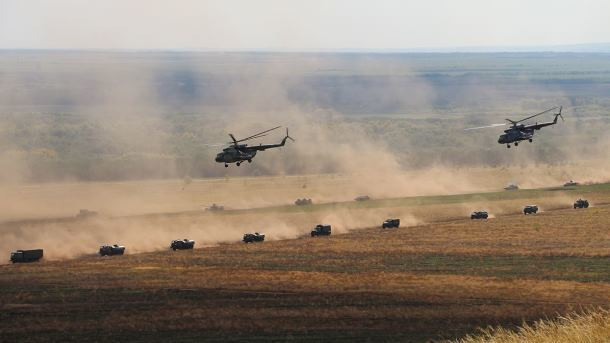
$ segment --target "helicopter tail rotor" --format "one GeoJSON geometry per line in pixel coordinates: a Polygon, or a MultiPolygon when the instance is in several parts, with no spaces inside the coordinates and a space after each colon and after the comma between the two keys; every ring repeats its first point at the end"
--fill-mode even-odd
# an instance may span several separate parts
{"type": "Polygon", "coordinates": [[[289,139],[293,142],[295,142],[295,140],[291,137],[289,135],[288,128],[286,128],[286,134],[285,138],[289,139]]]}

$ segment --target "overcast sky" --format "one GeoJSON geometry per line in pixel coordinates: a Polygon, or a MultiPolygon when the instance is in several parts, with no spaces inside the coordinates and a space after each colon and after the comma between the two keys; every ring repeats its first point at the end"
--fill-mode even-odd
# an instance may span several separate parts
{"type": "Polygon", "coordinates": [[[103,0],[96,1],[77,0],[0,0],[0,48],[63,49],[292,49],[300,50],[323,49],[400,49],[475,46],[554,45],[600,42],[610,42],[610,1],[604,0],[343,0],[103,0]]]}

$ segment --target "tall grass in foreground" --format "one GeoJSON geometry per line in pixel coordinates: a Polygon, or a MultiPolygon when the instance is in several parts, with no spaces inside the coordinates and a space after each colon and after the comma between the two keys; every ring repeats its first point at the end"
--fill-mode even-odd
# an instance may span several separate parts
{"type": "Polygon", "coordinates": [[[463,343],[480,343],[484,342],[491,343],[532,342],[538,343],[547,342],[580,342],[610,342],[610,311],[602,309],[593,311],[589,311],[582,314],[573,314],[558,318],[554,320],[541,320],[536,322],[532,325],[524,324],[524,326],[515,331],[506,329],[500,327],[483,329],[479,335],[472,336],[470,335],[456,342],[463,343]]]}

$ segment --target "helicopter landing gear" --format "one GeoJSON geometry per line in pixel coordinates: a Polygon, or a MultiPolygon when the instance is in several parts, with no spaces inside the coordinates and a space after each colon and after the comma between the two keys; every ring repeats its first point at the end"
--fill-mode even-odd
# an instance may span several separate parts
{"type": "Polygon", "coordinates": [[[513,143],[516,145],[514,146],[518,146],[518,142],[513,143]]]}
{"type": "Polygon", "coordinates": [[[510,148],[511,147],[510,144],[507,144],[507,148],[510,148]]]}
{"type": "Polygon", "coordinates": [[[251,163],[252,161],[252,159],[248,159],[248,163],[251,163]]]}
{"type": "Polygon", "coordinates": [[[529,139],[530,144],[532,141],[533,143],[533,139],[529,139]]]}
{"type": "Polygon", "coordinates": [[[225,166],[226,169],[228,166],[228,164],[226,162],[224,166],[225,166]]]}
{"type": "Polygon", "coordinates": [[[240,166],[241,162],[237,162],[236,165],[239,166],[240,166]]]}

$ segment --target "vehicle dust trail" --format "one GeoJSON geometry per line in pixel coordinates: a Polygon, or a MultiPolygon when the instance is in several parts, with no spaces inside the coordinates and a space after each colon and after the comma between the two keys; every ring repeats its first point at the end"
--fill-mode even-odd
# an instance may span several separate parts
{"type": "Polygon", "coordinates": [[[28,249],[32,247],[42,247],[45,251],[45,258],[49,260],[58,260],[96,253],[100,245],[117,243],[126,246],[126,253],[139,253],[167,249],[171,240],[186,238],[193,239],[197,242],[196,247],[200,247],[240,241],[245,232],[265,232],[267,240],[293,239],[302,236],[307,236],[314,226],[320,223],[332,224],[334,233],[345,233],[355,229],[380,225],[387,215],[401,217],[403,226],[415,225],[422,222],[401,209],[388,210],[384,209],[340,209],[332,212],[261,213],[231,214],[169,215],[161,215],[118,218],[94,218],[57,223],[24,224],[2,229],[3,239],[0,243],[0,252],[7,254],[16,247],[20,249],[28,249]]]}
{"type": "Polygon", "coordinates": [[[216,213],[206,212],[182,214],[165,214],[111,218],[101,216],[84,219],[60,222],[44,221],[33,223],[23,223],[5,224],[0,228],[3,238],[0,242],[0,253],[8,255],[11,250],[20,249],[41,248],[45,249],[45,258],[49,260],[59,260],[94,254],[101,244],[121,244],[126,246],[127,254],[165,250],[173,239],[195,239],[197,248],[227,243],[235,243],[240,241],[245,232],[264,232],[267,240],[292,239],[308,235],[316,224],[330,224],[333,228],[333,234],[347,233],[354,230],[377,227],[387,218],[400,218],[402,228],[427,224],[448,220],[467,219],[471,211],[485,209],[493,216],[500,216],[520,213],[524,205],[534,201],[543,209],[570,208],[572,201],[569,197],[555,192],[551,196],[539,199],[521,199],[498,201],[480,201],[474,200],[463,203],[451,204],[437,204],[410,206],[389,206],[377,208],[360,207],[350,208],[331,208],[327,210],[291,212],[279,210],[275,212],[222,212],[216,213]]]}

